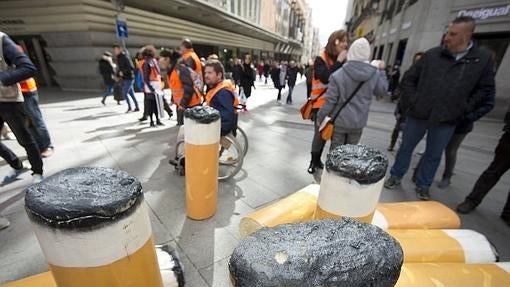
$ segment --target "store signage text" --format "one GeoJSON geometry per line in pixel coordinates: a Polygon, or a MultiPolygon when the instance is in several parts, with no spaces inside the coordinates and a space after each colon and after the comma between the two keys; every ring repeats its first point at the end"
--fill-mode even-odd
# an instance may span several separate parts
{"type": "Polygon", "coordinates": [[[465,10],[460,10],[457,15],[458,17],[463,16],[470,16],[474,18],[475,19],[487,19],[493,17],[495,17],[506,16],[510,14],[510,3],[509,5],[497,7],[487,8],[481,8],[465,10]]]}

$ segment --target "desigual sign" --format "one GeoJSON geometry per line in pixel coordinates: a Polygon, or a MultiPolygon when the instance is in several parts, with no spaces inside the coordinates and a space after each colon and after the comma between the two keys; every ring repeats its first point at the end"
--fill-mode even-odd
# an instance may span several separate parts
{"type": "Polygon", "coordinates": [[[480,8],[465,10],[460,10],[457,15],[458,16],[470,16],[474,18],[475,19],[487,19],[493,17],[495,17],[506,16],[510,14],[510,4],[509,4],[505,6],[494,7],[488,8],[480,8]]]}

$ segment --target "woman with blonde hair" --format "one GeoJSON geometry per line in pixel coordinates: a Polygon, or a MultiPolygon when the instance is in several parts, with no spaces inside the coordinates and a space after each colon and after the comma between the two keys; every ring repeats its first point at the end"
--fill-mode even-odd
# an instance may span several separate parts
{"type": "Polygon", "coordinates": [[[345,62],[347,57],[347,50],[349,43],[349,37],[347,31],[343,30],[337,30],[330,35],[327,44],[321,54],[315,58],[313,68],[312,88],[310,97],[313,102],[312,119],[315,124],[315,131],[312,143],[311,152],[311,159],[308,171],[310,174],[314,174],[318,169],[324,168],[321,159],[322,152],[325,145],[325,141],[321,139],[319,131],[319,122],[317,122],[317,112],[323,105],[325,101],[325,95],[331,74],[341,68],[345,62]]]}

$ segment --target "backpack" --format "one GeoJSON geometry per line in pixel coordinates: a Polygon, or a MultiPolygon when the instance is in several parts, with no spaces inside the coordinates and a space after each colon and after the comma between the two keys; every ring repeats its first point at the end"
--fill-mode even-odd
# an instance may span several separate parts
{"type": "Polygon", "coordinates": [[[203,95],[204,84],[203,83],[202,76],[197,72],[191,68],[187,66],[186,66],[188,69],[190,73],[190,76],[193,82],[194,88],[196,91],[200,91],[200,94],[198,95],[203,95]]]}

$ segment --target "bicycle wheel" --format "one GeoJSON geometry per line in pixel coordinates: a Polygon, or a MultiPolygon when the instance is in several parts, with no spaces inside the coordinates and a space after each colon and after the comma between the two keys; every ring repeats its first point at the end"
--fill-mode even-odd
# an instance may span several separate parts
{"type": "Polygon", "coordinates": [[[228,143],[228,147],[221,146],[220,149],[219,161],[218,180],[223,182],[232,178],[241,170],[244,158],[243,151],[235,137],[228,135],[226,139],[228,143]]]}
{"type": "Polygon", "coordinates": [[[236,138],[239,143],[240,147],[241,147],[243,152],[243,156],[247,156],[246,155],[248,151],[249,144],[248,142],[248,138],[244,130],[239,127],[237,127],[237,133],[236,138]]]}

